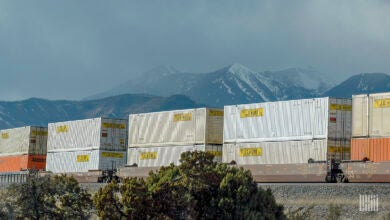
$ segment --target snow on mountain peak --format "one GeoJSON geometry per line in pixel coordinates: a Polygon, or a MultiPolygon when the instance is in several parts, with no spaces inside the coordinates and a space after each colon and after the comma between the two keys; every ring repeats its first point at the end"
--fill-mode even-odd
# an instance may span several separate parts
{"type": "Polygon", "coordinates": [[[238,63],[233,63],[233,64],[227,67],[227,71],[235,75],[239,75],[248,74],[254,73],[255,72],[246,67],[238,63]]]}

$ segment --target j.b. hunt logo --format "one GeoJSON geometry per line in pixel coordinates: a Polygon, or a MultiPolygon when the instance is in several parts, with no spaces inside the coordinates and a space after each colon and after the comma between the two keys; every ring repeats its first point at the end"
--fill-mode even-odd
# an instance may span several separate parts
{"type": "Polygon", "coordinates": [[[373,195],[364,195],[360,194],[359,197],[360,195],[359,211],[378,211],[379,203],[379,198],[377,194],[373,195]]]}

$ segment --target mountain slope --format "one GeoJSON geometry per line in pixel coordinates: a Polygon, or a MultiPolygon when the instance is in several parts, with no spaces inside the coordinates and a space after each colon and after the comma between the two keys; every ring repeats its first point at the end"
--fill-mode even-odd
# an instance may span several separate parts
{"type": "Polygon", "coordinates": [[[266,101],[282,100],[294,98],[303,98],[317,96],[324,90],[329,88],[330,84],[318,73],[313,70],[306,70],[297,68],[274,72],[255,72],[240,64],[237,63],[213,72],[201,74],[187,73],[182,73],[171,67],[160,67],[151,71],[146,72],[137,78],[126,82],[108,91],[96,95],[91,97],[103,97],[111,95],[130,93],[143,93],[166,96],[174,94],[182,94],[187,96],[200,103],[204,103],[210,106],[221,107],[224,105],[266,101]]]}
{"type": "Polygon", "coordinates": [[[380,92],[390,92],[390,75],[383,73],[363,73],[361,74],[355,75],[351,77],[346,80],[323,94],[323,96],[343,97],[347,98],[351,98],[352,95],[357,94],[379,93],[380,92]]]}
{"type": "Polygon", "coordinates": [[[31,125],[47,126],[47,123],[52,122],[90,118],[97,117],[106,117],[127,118],[129,113],[134,113],[158,111],[199,107],[201,106],[187,97],[182,95],[175,95],[165,98],[159,96],[145,95],[129,95],[122,95],[95,100],[83,101],[51,101],[42,99],[32,98],[27,100],[14,102],[0,102],[0,129],[31,125]]]}

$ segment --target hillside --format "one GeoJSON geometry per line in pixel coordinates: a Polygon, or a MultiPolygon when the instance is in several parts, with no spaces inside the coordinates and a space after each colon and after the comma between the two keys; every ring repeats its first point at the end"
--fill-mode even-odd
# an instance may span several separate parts
{"type": "Polygon", "coordinates": [[[181,109],[199,107],[201,106],[187,97],[182,95],[174,95],[166,98],[158,96],[146,95],[137,95],[128,94],[126,95],[121,95],[100,99],[84,101],[67,101],[63,100],[57,101],[51,101],[43,99],[33,98],[27,100],[12,102],[0,102],[0,129],[31,125],[47,126],[47,123],[61,121],[98,117],[104,117],[127,118],[129,113],[134,113],[181,109]]]}
{"type": "Polygon", "coordinates": [[[300,98],[314,97],[333,86],[332,80],[326,78],[320,73],[312,69],[293,68],[280,71],[276,71],[256,72],[240,64],[236,63],[212,72],[200,74],[190,73],[183,73],[170,66],[161,66],[144,73],[139,76],[124,83],[110,90],[99,93],[85,99],[100,98],[118,94],[133,93],[147,93],[147,94],[168,96],[174,94],[182,94],[187,96],[199,103],[204,103],[210,106],[221,107],[225,105],[256,102],[282,100],[300,98]]]}

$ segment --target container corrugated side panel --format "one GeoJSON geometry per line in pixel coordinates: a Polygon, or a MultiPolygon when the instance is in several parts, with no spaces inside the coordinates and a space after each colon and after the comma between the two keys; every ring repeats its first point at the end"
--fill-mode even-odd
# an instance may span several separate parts
{"type": "Polygon", "coordinates": [[[30,136],[30,128],[31,127],[28,126],[24,127],[1,130],[0,133],[0,155],[6,156],[7,155],[13,155],[28,154],[29,150],[30,136]]]}
{"type": "Polygon", "coordinates": [[[236,135],[237,137],[236,130],[236,124],[238,120],[236,110],[237,112],[237,107],[234,105],[230,106],[224,106],[224,110],[223,129],[223,142],[226,143],[232,143],[236,142],[236,135]]]}
{"type": "Polygon", "coordinates": [[[102,118],[101,132],[100,137],[100,145],[99,149],[105,150],[118,151],[126,151],[127,149],[127,127],[128,123],[127,120],[119,119],[114,119],[102,118]]]}
{"type": "Polygon", "coordinates": [[[98,149],[100,145],[101,127],[101,118],[92,118],[94,119],[89,119],[72,121],[52,123],[48,123],[48,139],[47,148],[48,152],[73,150],[92,149],[98,149]]]}
{"type": "Polygon", "coordinates": [[[327,140],[310,140],[294,141],[272,142],[248,143],[224,144],[223,149],[223,163],[229,163],[234,160],[238,165],[261,164],[284,164],[307,163],[310,158],[319,161],[325,161],[327,152],[327,140]]]}
{"type": "Polygon", "coordinates": [[[328,155],[329,159],[344,160],[350,160],[351,158],[351,140],[343,139],[345,140],[328,140],[328,155]]]}
{"type": "Polygon", "coordinates": [[[84,151],[72,151],[52,152],[48,152],[47,155],[46,170],[55,173],[60,173],[81,172],[86,172],[89,170],[95,170],[99,169],[99,150],[86,150],[84,151]]]}
{"type": "Polygon", "coordinates": [[[273,141],[300,140],[319,138],[327,138],[327,124],[328,98],[318,98],[316,99],[306,99],[286,101],[260,103],[254,104],[249,104],[234,106],[225,106],[224,129],[224,143],[239,142],[250,142],[273,141]],[[244,114],[254,110],[255,113],[250,113],[249,116],[244,114]]]}
{"type": "Polygon", "coordinates": [[[352,137],[368,137],[368,124],[369,126],[368,117],[369,112],[368,99],[368,95],[353,95],[352,98],[352,137]]]}
{"type": "Polygon", "coordinates": [[[100,159],[99,160],[99,165],[98,169],[102,170],[106,170],[117,169],[126,165],[127,159],[127,152],[125,151],[113,151],[99,150],[100,159]]]}
{"type": "Polygon", "coordinates": [[[2,156],[0,156],[0,172],[13,172],[22,170],[31,169],[33,168],[38,170],[43,169],[45,168],[46,162],[46,156],[44,155],[29,155],[25,154],[25,155],[2,156]]]}
{"type": "Polygon", "coordinates": [[[351,140],[352,120],[352,103],[351,99],[329,98],[329,103],[328,126],[328,138],[331,140],[351,140]]]}
{"type": "Polygon", "coordinates": [[[222,158],[222,145],[189,145],[187,146],[171,146],[155,147],[133,148],[128,148],[128,159],[127,164],[130,165],[136,164],[140,167],[154,167],[167,166],[171,164],[179,165],[181,156],[182,153],[188,151],[193,151],[197,150],[202,151],[211,151],[215,156],[214,162],[221,162],[222,158]]]}
{"type": "Polygon", "coordinates": [[[390,138],[353,138],[352,141],[351,159],[354,160],[361,160],[366,157],[371,161],[376,162],[390,161],[390,138]]]}
{"type": "Polygon", "coordinates": [[[30,142],[29,150],[29,154],[42,155],[46,155],[47,151],[47,147],[48,129],[45,127],[39,127],[31,126],[30,129],[30,138],[29,142],[30,142]]]}
{"type": "Polygon", "coordinates": [[[205,141],[206,111],[205,107],[200,109],[196,109],[180,110],[139,114],[129,116],[129,147],[144,147],[152,145],[184,145],[204,143],[205,141]]]}
{"type": "Polygon", "coordinates": [[[370,120],[369,127],[369,136],[372,137],[389,137],[390,135],[390,93],[381,93],[379,94],[370,94],[369,97],[369,122],[370,120]]]}
{"type": "Polygon", "coordinates": [[[206,144],[222,144],[223,142],[223,126],[224,120],[223,122],[224,116],[224,111],[221,109],[207,109],[207,113],[206,130],[206,144]]]}

